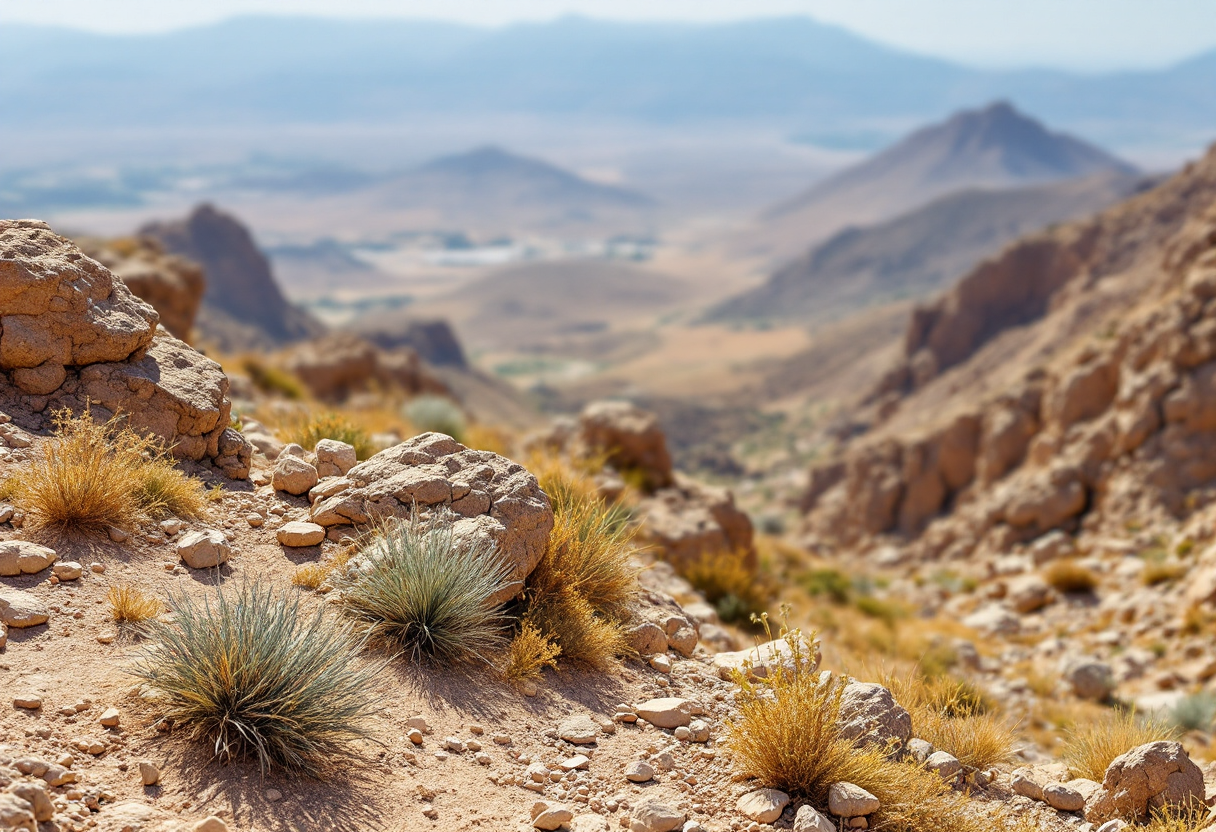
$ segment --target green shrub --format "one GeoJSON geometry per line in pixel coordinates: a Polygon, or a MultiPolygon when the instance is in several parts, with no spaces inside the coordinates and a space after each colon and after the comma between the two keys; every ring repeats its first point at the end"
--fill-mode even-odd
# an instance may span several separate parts
{"type": "Polygon", "coordinates": [[[1211,729],[1216,720],[1216,694],[1206,691],[1202,691],[1183,698],[1175,705],[1170,714],[1169,721],[1176,727],[1185,731],[1197,730],[1204,731],[1211,729]]]}
{"type": "Polygon", "coordinates": [[[824,597],[836,604],[847,604],[852,596],[852,583],[848,577],[838,570],[834,569],[817,569],[804,572],[798,579],[799,585],[809,594],[814,597],[824,597]]]}
{"type": "Polygon", "coordinates": [[[419,432],[436,432],[446,434],[463,443],[466,429],[465,417],[459,406],[446,397],[435,395],[420,395],[410,400],[403,408],[403,415],[419,432]]]}
{"type": "Polygon", "coordinates": [[[281,368],[268,364],[261,357],[249,355],[240,358],[238,365],[249,377],[254,386],[262,393],[281,396],[289,400],[299,400],[305,398],[305,388],[302,382],[291,373],[281,368]]]}
{"type": "Polygon", "coordinates": [[[460,540],[454,537],[452,516],[439,514],[426,521],[415,514],[408,520],[391,520],[363,546],[340,581],[342,608],[349,617],[366,625],[373,639],[403,647],[415,661],[430,659],[450,661],[482,660],[505,642],[506,616],[492,599],[510,584],[511,568],[501,559],[493,542],[478,535],[460,540]]]}
{"type": "Polygon", "coordinates": [[[263,772],[273,767],[320,777],[336,759],[352,757],[351,741],[370,736],[365,722],[377,706],[371,682],[379,667],[358,661],[362,643],[348,627],[325,617],[322,610],[302,615],[297,598],[279,594],[278,590],[247,584],[236,590],[221,590],[199,602],[184,595],[171,601],[175,615],[173,622],[152,621],[147,626],[154,645],[131,672],[145,680],[164,703],[164,715],[196,738],[206,738],[221,762],[248,756],[256,757],[263,772]]]}

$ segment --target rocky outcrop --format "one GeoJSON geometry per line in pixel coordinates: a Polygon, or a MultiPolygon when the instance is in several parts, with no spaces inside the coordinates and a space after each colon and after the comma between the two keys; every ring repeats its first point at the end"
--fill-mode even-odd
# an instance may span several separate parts
{"type": "Polygon", "coordinates": [[[1179,742],[1160,741],[1140,746],[1117,757],[1106,770],[1101,789],[1087,802],[1085,816],[1087,821],[1098,823],[1116,817],[1132,820],[1143,820],[1152,809],[1203,804],[1205,797],[1204,773],[1189,757],[1179,742]]]}
{"type": "Polygon", "coordinates": [[[671,487],[661,489],[639,503],[638,514],[644,518],[639,530],[639,539],[655,548],[678,570],[684,570],[707,556],[722,554],[739,554],[748,568],[756,567],[753,526],[747,514],[737,507],[730,491],[701,484],[677,474],[671,487]]]}
{"type": "Polygon", "coordinates": [[[281,344],[322,334],[325,328],[305,312],[288,303],[274,279],[268,259],[257,247],[248,229],[232,216],[206,204],[198,206],[188,217],[178,221],[148,224],[141,229],[140,234],[155,239],[168,251],[185,257],[201,265],[206,277],[206,290],[203,298],[204,313],[200,318],[200,327],[207,339],[233,351],[281,344]]]}
{"type": "Polygon", "coordinates": [[[663,432],[655,415],[624,401],[597,401],[586,406],[579,418],[579,439],[584,453],[594,456],[602,456],[607,463],[623,474],[636,476],[645,490],[654,490],[672,485],[674,481],[672,463],[663,432]]]}
{"type": "Polygon", "coordinates": [[[483,535],[494,541],[501,556],[512,565],[512,583],[502,601],[514,595],[542,558],[554,520],[552,508],[535,477],[519,465],[491,452],[470,450],[444,434],[426,433],[379,453],[351,469],[345,477],[327,479],[311,491],[311,521],[324,527],[365,526],[382,517],[409,517],[413,510],[449,509],[456,516],[454,536],[483,535]]]}
{"type": "Polygon", "coordinates": [[[1178,517],[1187,512],[1187,493],[1216,481],[1216,464],[1207,450],[1216,442],[1216,151],[1162,186],[1092,219],[1019,244],[968,277],[934,308],[916,315],[909,330],[907,358],[882,391],[884,422],[813,472],[805,504],[812,538],[829,545],[857,545],[878,535],[899,535],[923,558],[964,557],[978,550],[994,553],[1059,529],[1065,532],[1159,514],[1178,517]]]}
{"type": "Polygon", "coordinates": [[[447,321],[439,319],[430,320],[404,319],[392,314],[373,315],[361,317],[349,326],[352,331],[384,350],[390,351],[406,348],[413,350],[427,363],[437,367],[467,368],[468,364],[462,347],[453,329],[447,321]]]}
{"type": "Polygon", "coordinates": [[[202,299],[206,284],[202,268],[191,260],[166,253],[158,241],[148,237],[108,239],[84,238],[77,241],[82,251],[120,277],[132,293],[152,306],[160,316],[160,322],[174,337],[190,343],[194,324],[202,299]]]}
{"type": "Polygon", "coordinates": [[[83,255],[70,241],[51,232],[46,224],[32,220],[0,221],[0,372],[0,400],[13,420],[32,431],[50,428],[51,415],[64,407],[76,413],[90,406],[104,417],[121,413],[134,429],[162,438],[178,458],[212,461],[230,477],[247,477],[252,449],[239,433],[229,428],[231,405],[227,397],[228,382],[220,367],[159,327],[157,311],[134,296],[107,268],[83,255]]]}
{"type": "Polygon", "coordinates": [[[451,396],[451,392],[443,382],[433,374],[412,349],[404,348],[386,351],[355,335],[338,333],[298,344],[283,355],[282,365],[300,379],[315,397],[327,401],[343,401],[355,393],[368,391],[374,388],[399,390],[411,396],[426,393],[451,396]]]}

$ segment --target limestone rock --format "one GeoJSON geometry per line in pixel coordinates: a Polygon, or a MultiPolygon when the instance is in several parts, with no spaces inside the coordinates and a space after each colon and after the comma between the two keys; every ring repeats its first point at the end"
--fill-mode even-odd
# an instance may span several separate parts
{"type": "Polygon", "coordinates": [[[638,717],[660,728],[673,729],[677,727],[690,725],[691,719],[691,703],[686,699],[675,697],[668,697],[649,700],[636,706],[633,710],[638,717]]]}
{"type": "Polygon", "coordinates": [[[287,547],[307,547],[319,545],[324,541],[326,533],[324,528],[314,523],[303,521],[290,521],[278,529],[276,536],[279,543],[287,547]]]}
{"type": "Polygon", "coordinates": [[[951,779],[962,770],[962,764],[957,758],[945,751],[936,751],[925,760],[925,768],[937,774],[947,780],[951,779]]]}
{"type": "Polygon", "coordinates": [[[1101,789],[1086,806],[1085,819],[1091,822],[1100,822],[1116,816],[1133,819],[1143,819],[1150,810],[1168,806],[1181,806],[1204,801],[1205,790],[1202,770],[1191,760],[1179,742],[1159,741],[1137,747],[1115,758],[1105,772],[1101,789]]]}
{"type": "Polygon", "coordinates": [[[141,761],[138,765],[141,781],[144,786],[152,786],[159,782],[161,775],[159,768],[147,761],[141,761]]]}
{"type": "Polygon", "coordinates": [[[663,653],[668,648],[668,637],[661,627],[651,622],[643,622],[630,628],[626,635],[630,648],[640,656],[649,656],[663,653]]]}
{"type": "Polygon", "coordinates": [[[684,824],[685,814],[655,798],[645,798],[637,803],[632,809],[630,816],[630,832],[671,832],[684,824]]]}
{"type": "Polygon", "coordinates": [[[294,495],[301,495],[311,490],[318,483],[319,477],[317,468],[305,460],[292,455],[282,455],[276,462],[272,477],[272,486],[277,491],[282,491],[294,495]]]}
{"type": "Polygon", "coordinates": [[[640,783],[648,782],[654,778],[654,770],[650,765],[643,761],[633,761],[626,766],[624,774],[627,780],[631,782],[640,783]]]}
{"type": "Polygon", "coordinates": [[[846,818],[861,817],[871,814],[880,808],[880,802],[874,795],[861,787],[851,783],[839,782],[830,785],[828,795],[828,804],[829,812],[837,817],[846,818]]]}
{"type": "Polygon", "coordinates": [[[586,715],[577,715],[562,722],[558,727],[558,736],[562,739],[573,744],[580,745],[595,743],[600,733],[600,729],[596,722],[586,715]]]}
{"type": "Polygon", "coordinates": [[[187,566],[197,569],[212,568],[224,563],[229,559],[231,552],[227,539],[223,532],[213,529],[203,529],[187,532],[178,540],[176,546],[179,557],[187,566]]]}
{"type": "Polygon", "coordinates": [[[451,396],[451,391],[422,361],[414,350],[407,348],[385,350],[351,333],[332,333],[292,346],[281,359],[282,365],[300,379],[319,400],[342,401],[354,394],[377,388],[394,388],[412,396],[420,394],[433,394],[451,396]]]}
{"type": "Polygon", "coordinates": [[[50,616],[50,610],[33,595],[28,592],[0,586],[0,621],[7,626],[20,629],[39,625],[47,622],[50,616]]]}
{"type": "Polygon", "coordinates": [[[357,462],[356,448],[346,443],[331,439],[323,439],[317,442],[314,450],[317,462],[317,470],[320,477],[345,476],[357,462]]]}
{"type": "MultiPolygon", "coordinates": [[[[748,649],[715,654],[711,665],[722,680],[732,680],[736,673],[744,673],[753,678],[767,678],[771,670],[780,663],[788,667],[793,667],[792,648],[784,638],[779,638],[748,649]]],[[[817,647],[808,645],[807,649],[813,663],[808,667],[808,672],[816,672],[820,659],[817,647]]]]}
{"type": "Polygon", "coordinates": [[[185,258],[166,253],[157,241],[147,237],[134,237],[108,241],[84,237],[77,241],[84,253],[96,260],[120,277],[133,294],[153,307],[160,316],[160,322],[174,337],[189,342],[206,284],[203,271],[199,265],[185,258]]]}
{"type": "Polygon", "coordinates": [[[326,497],[312,504],[312,521],[322,526],[365,525],[375,518],[408,517],[415,504],[420,512],[440,507],[449,508],[456,516],[454,536],[485,535],[496,543],[498,553],[513,567],[513,584],[496,600],[505,601],[518,592],[545,552],[554,514],[535,477],[521,466],[491,452],[470,450],[444,434],[426,433],[381,452],[351,469],[346,477],[333,480],[326,497]]]}
{"type": "Polygon", "coordinates": [[[0,828],[11,830],[28,830],[28,832],[37,832],[37,824],[32,805],[27,801],[9,792],[0,793],[0,828]]]}
{"type": "Polygon", "coordinates": [[[52,565],[57,557],[56,552],[50,548],[22,540],[0,541],[0,576],[15,576],[21,574],[35,574],[52,565]]]}
{"type": "Polygon", "coordinates": [[[780,817],[785,807],[790,801],[789,794],[775,789],[763,788],[746,793],[739,798],[736,804],[736,809],[743,815],[753,821],[761,823],[772,823],[780,817]]]}
{"type": "Polygon", "coordinates": [[[71,581],[79,579],[83,573],[83,565],[77,562],[72,561],[55,563],[52,569],[53,575],[61,581],[71,581]]]}
{"type": "Polygon", "coordinates": [[[707,557],[720,556],[741,556],[747,568],[754,569],[757,561],[754,546],[754,531],[748,515],[737,507],[730,491],[701,484],[682,476],[676,476],[671,486],[663,488],[639,503],[638,512],[644,519],[639,531],[640,538],[655,547],[665,559],[679,570],[692,565],[707,557]]]}
{"type": "Polygon", "coordinates": [[[879,684],[851,681],[846,686],[841,699],[840,722],[842,736],[855,741],[858,745],[876,745],[881,748],[891,746],[900,748],[911,738],[912,722],[909,712],[897,703],[889,690],[879,684]]]}
{"type": "Polygon", "coordinates": [[[1043,791],[1044,785],[1031,769],[1023,767],[1016,769],[1012,772],[1010,785],[1013,793],[1036,800],[1044,800],[1043,791]]]}
{"type": "Polygon", "coordinates": [[[1085,806],[1085,799],[1079,792],[1064,784],[1058,783],[1048,783],[1042,790],[1044,801],[1057,810],[1069,812],[1081,812],[1085,806]]]}
{"type": "Polygon", "coordinates": [[[1080,658],[1065,664],[1064,679],[1070,686],[1074,694],[1080,698],[1092,701],[1105,701],[1113,693],[1115,686],[1113,671],[1109,664],[1092,658],[1080,658]]]}
{"type": "Polygon", "coordinates": [[[793,826],[793,832],[838,832],[832,821],[808,804],[800,807],[795,816],[793,826]]]}

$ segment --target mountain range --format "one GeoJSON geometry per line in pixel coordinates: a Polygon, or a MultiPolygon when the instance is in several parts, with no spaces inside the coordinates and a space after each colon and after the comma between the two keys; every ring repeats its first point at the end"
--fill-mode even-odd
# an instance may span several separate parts
{"type": "Polygon", "coordinates": [[[91,128],[269,124],[404,123],[425,114],[436,119],[514,115],[624,119],[667,125],[747,123],[800,132],[853,128],[895,130],[981,100],[1007,97],[1051,120],[1113,145],[1158,140],[1196,147],[1202,134],[1216,132],[1216,51],[1162,70],[1090,75],[1045,70],[987,71],[904,52],[805,17],[762,19],[721,24],[621,23],[573,17],[493,28],[398,20],[330,20],[290,17],[243,17],[212,25],[158,34],[117,36],[9,23],[0,29],[0,93],[9,129],[89,124],[91,128]]]}

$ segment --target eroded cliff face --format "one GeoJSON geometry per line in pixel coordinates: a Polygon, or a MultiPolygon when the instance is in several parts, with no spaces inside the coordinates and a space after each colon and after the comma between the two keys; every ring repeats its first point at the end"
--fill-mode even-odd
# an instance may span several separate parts
{"type": "Polygon", "coordinates": [[[1096,528],[1158,513],[1182,516],[1204,499],[1201,489],[1216,482],[1216,154],[1216,149],[1162,185],[1090,219],[1023,240],[976,268],[938,301],[915,312],[909,324],[904,356],[869,400],[877,424],[813,472],[804,504],[810,538],[827,545],[859,546],[880,535],[897,535],[922,557],[964,557],[980,549],[997,551],[1056,529],[1096,528]]]}

